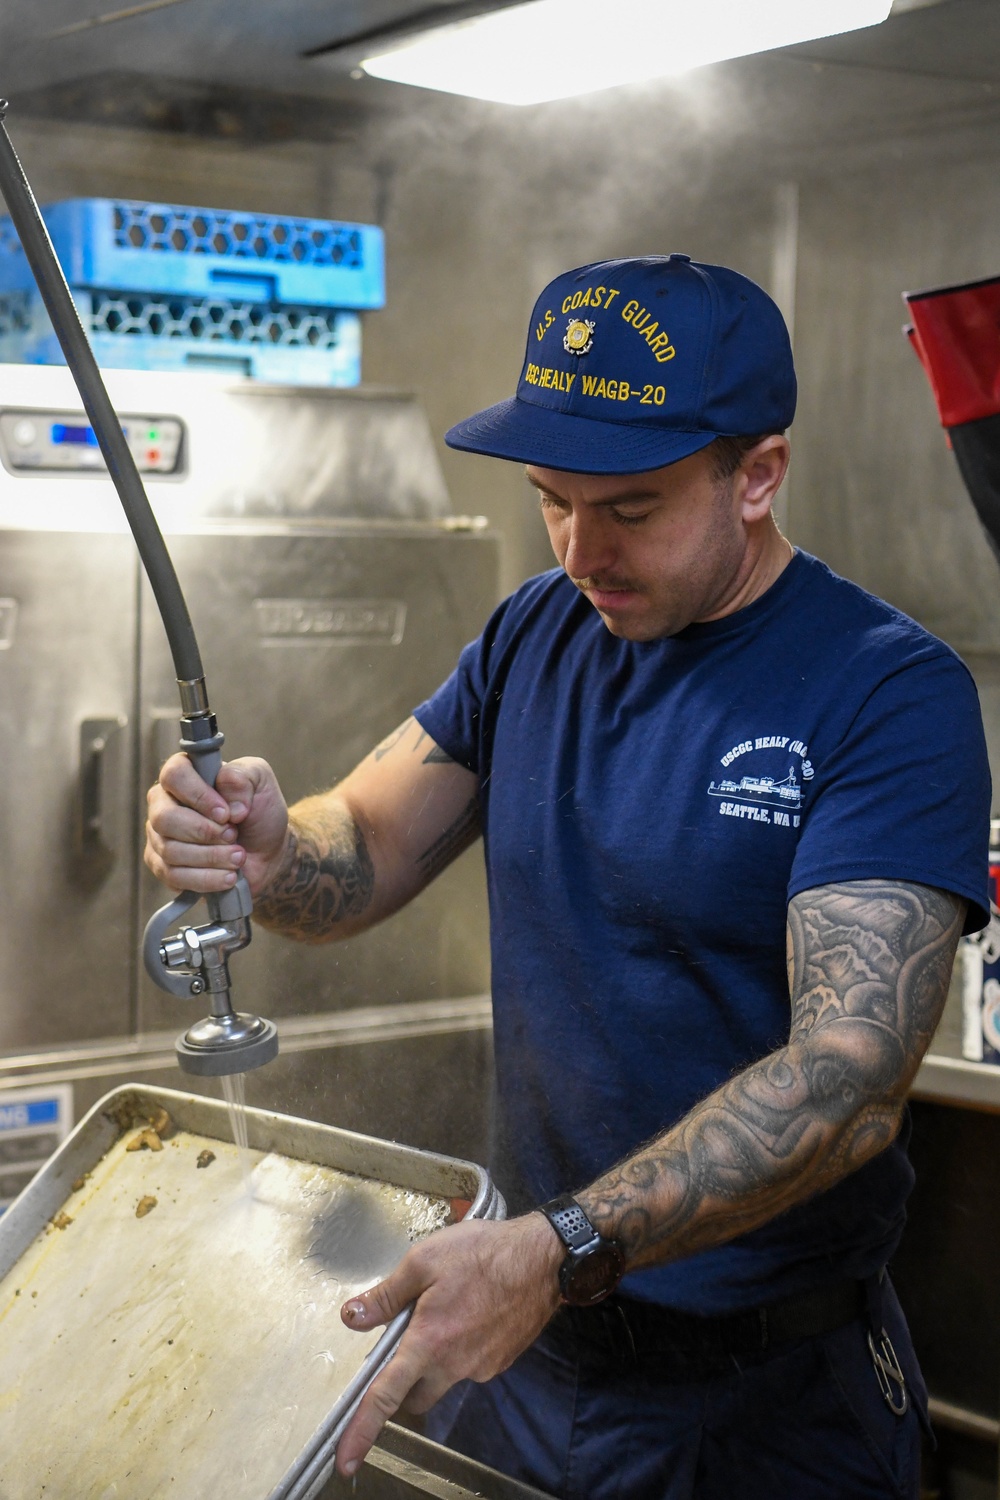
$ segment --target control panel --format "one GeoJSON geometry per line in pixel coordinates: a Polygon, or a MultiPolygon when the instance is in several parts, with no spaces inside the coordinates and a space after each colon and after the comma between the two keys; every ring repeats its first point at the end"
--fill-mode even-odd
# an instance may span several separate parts
{"type": "MultiPolygon", "coordinates": [[[[0,456],[6,469],[13,474],[68,472],[90,474],[107,470],[93,429],[83,413],[29,409],[0,409],[0,456]]],[[[120,415],[122,430],[140,473],[153,476],[175,476],[184,470],[184,425],[176,416],[120,415]]]]}

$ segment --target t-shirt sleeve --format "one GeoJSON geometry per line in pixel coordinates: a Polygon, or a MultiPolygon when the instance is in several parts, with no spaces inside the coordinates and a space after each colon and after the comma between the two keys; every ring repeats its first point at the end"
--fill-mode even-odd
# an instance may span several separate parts
{"type": "Polygon", "coordinates": [[[806,797],[803,827],[791,873],[787,897],[827,883],[866,879],[911,881],[947,890],[968,900],[965,932],[978,931],[989,919],[988,858],[991,782],[978,696],[969,673],[955,656],[943,654],[908,664],[882,680],[866,700],[836,751],[819,767],[806,797]]]}
{"type": "Polygon", "coordinates": [[[478,774],[479,768],[478,726],[481,710],[481,700],[476,691],[475,655],[478,640],[465,648],[455,670],[433,695],[413,710],[413,715],[424,730],[452,759],[478,774]]]}
{"type": "Polygon", "coordinates": [[[463,649],[456,669],[434,694],[414,709],[414,716],[425,731],[451,758],[477,774],[481,771],[482,708],[488,684],[491,658],[508,611],[509,601],[505,601],[492,615],[481,636],[463,649]]]}

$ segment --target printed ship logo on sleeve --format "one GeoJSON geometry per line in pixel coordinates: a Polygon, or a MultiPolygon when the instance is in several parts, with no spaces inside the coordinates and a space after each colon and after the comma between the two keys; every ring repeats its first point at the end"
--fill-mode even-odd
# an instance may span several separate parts
{"type": "MultiPolygon", "coordinates": [[[[759,752],[784,752],[788,771],[783,777],[750,762],[739,768],[744,774],[738,776],[732,772],[709,785],[707,795],[718,799],[719,815],[779,826],[796,828],[800,826],[805,790],[801,782],[811,780],[815,773],[807,755],[808,747],[803,741],[786,736],[765,736],[739,742],[721,757],[721,765],[726,770],[745,756],[752,756],[754,761],[762,759],[759,752]]],[[[766,757],[771,765],[774,761],[773,753],[766,757]]]]}

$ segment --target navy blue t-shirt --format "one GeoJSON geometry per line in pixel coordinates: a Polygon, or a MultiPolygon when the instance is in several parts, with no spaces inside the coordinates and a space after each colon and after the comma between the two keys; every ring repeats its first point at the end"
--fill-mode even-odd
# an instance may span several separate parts
{"type": "MultiPolygon", "coordinates": [[[[479,775],[490,907],[497,1095],[494,1173],[514,1212],[588,1183],[677,1120],[727,1078],[788,1041],[790,1010],[785,963],[786,907],[796,893],[831,882],[879,878],[924,883],[968,900],[967,931],[985,924],[990,780],[977,693],[968,672],[954,652],[901,613],[799,552],[763,597],[736,613],[651,642],[633,643],[611,635],[592,606],[559,569],[532,579],[501,605],[447,682],[415,714],[444,751],[479,775]]],[[[729,1243],[625,1278],[623,1291],[706,1315],[774,1301],[844,1275],[863,1277],[882,1265],[897,1245],[913,1174],[901,1140],[835,1187],[729,1243]]]]}

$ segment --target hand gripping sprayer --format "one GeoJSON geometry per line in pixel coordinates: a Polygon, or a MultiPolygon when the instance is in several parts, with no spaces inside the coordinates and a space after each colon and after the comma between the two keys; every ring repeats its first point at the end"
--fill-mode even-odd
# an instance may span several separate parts
{"type": "MultiPolygon", "coordinates": [[[[182,591],[133,458],[118,421],[33,194],[4,125],[8,104],[0,99],[0,189],[126,515],[164,623],[181,695],[181,746],[204,779],[213,786],[221,766],[222,735],[210,707],[200,654],[182,591]]],[[[250,943],[252,898],[242,873],[231,890],[205,897],[209,922],[167,934],[200,898],[186,891],[151,917],[142,944],[146,971],[159,987],[181,999],[206,997],[211,1012],[178,1039],[176,1050],[180,1067],[191,1075],[216,1076],[245,1072],[265,1064],[278,1054],[277,1030],[271,1020],[234,1012],[230,994],[229,957],[250,943]]]]}
{"type": "MultiPolygon", "coordinates": [[[[166,934],[200,898],[194,892],[184,892],[151,916],[144,933],[142,951],[145,970],[158,986],[181,1000],[206,995],[211,1012],[177,1039],[176,1048],[180,1068],[195,1075],[216,1076],[248,1071],[272,1060],[279,1050],[275,1024],[255,1015],[234,1012],[230,996],[229,956],[250,944],[252,896],[242,872],[231,890],[205,896],[210,921],[204,925],[184,927],[171,938],[166,934]]],[[[221,766],[221,748],[224,738],[208,705],[204,679],[178,680],[183,707],[181,749],[189,755],[203,779],[213,786],[221,766]]]]}

